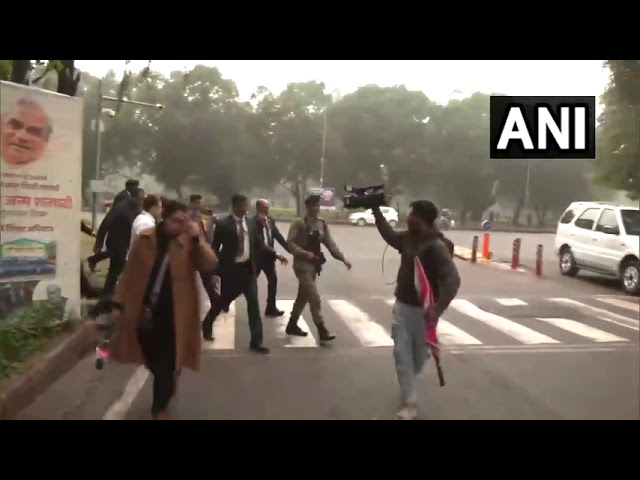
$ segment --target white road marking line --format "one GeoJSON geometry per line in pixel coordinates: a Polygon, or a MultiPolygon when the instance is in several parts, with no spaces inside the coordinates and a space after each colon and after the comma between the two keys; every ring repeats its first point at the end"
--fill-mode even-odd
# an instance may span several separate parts
{"type": "Polygon", "coordinates": [[[624,308],[636,312],[636,314],[640,314],[640,305],[631,301],[621,299],[617,298],[605,297],[596,297],[598,301],[604,302],[617,307],[624,308]]]}
{"type": "Polygon", "coordinates": [[[129,380],[121,397],[113,403],[103,417],[103,420],[124,420],[131,406],[150,375],[148,370],[143,366],[139,366],[129,380]]]}
{"type": "Polygon", "coordinates": [[[504,306],[526,306],[529,305],[525,302],[517,298],[495,298],[495,301],[504,306]]]}
{"type": "Polygon", "coordinates": [[[227,313],[222,312],[215,321],[213,325],[213,335],[215,339],[213,342],[203,342],[203,348],[210,350],[231,350],[235,348],[235,334],[236,312],[236,302],[232,302],[229,307],[229,312],[227,313]]]}
{"type": "Polygon", "coordinates": [[[460,299],[456,299],[451,302],[450,307],[491,327],[496,329],[509,336],[525,344],[552,344],[561,343],[554,339],[508,319],[483,310],[467,300],[460,299]]]}
{"type": "Polygon", "coordinates": [[[597,318],[602,321],[608,322],[619,326],[631,329],[635,331],[640,331],[640,328],[630,325],[625,324],[612,319],[609,319],[604,317],[598,316],[597,318]]]}
{"type": "Polygon", "coordinates": [[[345,300],[330,300],[329,304],[334,311],[338,314],[352,332],[365,347],[388,346],[393,346],[393,340],[381,325],[371,320],[367,314],[347,301],[345,300]]]}
{"type": "Polygon", "coordinates": [[[562,318],[536,318],[539,320],[550,324],[556,327],[589,339],[599,343],[608,342],[625,342],[629,340],[587,325],[574,320],[562,318]]]}
{"type": "MultiPolygon", "coordinates": [[[[437,332],[439,340],[442,345],[482,345],[482,342],[449,322],[443,318],[440,318],[438,322],[437,332]]],[[[395,303],[395,299],[388,299],[384,302],[391,306],[395,303]]]]}
{"type": "Polygon", "coordinates": [[[575,308],[580,311],[585,312],[590,315],[596,314],[598,317],[603,316],[606,318],[610,318],[615,319],[628,326],[634,327],[638,326],[640,322],[636,320],[589,305],[567,298],[550,298],[549,301],[570,306],[575,308]]]}
{"type": "Polygon", "coordinates": [[[437,325],[437,331],[439,342],[443,345],[481,345],[482,342],[444,319],[445,318],[440,318],[437,325]]]}
{"type": "Polygon", "coordinates": [[[277,300],[277,309],[285,311],[284,315],[275,319],[276,331],[278,338],[286,340],[286,347],[303,348],[317,347],[318,344],[309,327],[302,316],[299,317],[297,324],[303,330],[309,332],[306,337],[292,336],[287,335],[285,331],[293,306],[295,300],[277,300]]]}

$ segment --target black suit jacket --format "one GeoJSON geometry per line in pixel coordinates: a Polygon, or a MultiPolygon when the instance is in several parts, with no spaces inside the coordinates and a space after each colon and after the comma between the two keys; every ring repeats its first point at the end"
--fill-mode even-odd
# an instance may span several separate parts
{"type": "Polygon", "coordinates": [[[115,253],[126,254],[129,248],[132,225],[135,218],[139,213],[139,209],[134,209],[128,201],[124,201],[113,207],[107,214],[100,225],[96,237],[95,246],[101,248],[105,244],[108,251],[115,253]]]}
{"type": "MultiPolygon", "coordinates": [[[[238,234],[236,221],[233,215],[228,216],[216,222],[215,231],[212,246],[219,259],[218,273],[223,277],[225,273],[234,263],[238,253],[238,234]]],[[[267,246],[256,228],[255,222],[251,218],[247,218],[246,221],[248,230],[250,249],[249,256],[253,272],[257,272],[257,265],[258,257],[271,258],[275,259],[276,252],[271,247],[267,246]]]]}
{"type": "MultiPolygon", "coordinates": [[[[286,240],[281,233],[278,228],[275,221],[272,217],[267,217],[271,234],[269,241],[267,243],[270,248],[274,249],[275,244],[276,240],[288,253],[291,253],[286,240]]],[[[254,224],[257,232],[263,243],[265,241],[264,238],[265,233],[264,229],[258,222],[256,216],[252,217],[252,221],[254,224]]],[[[275,259],[274,257],[271,258],[275,259]]]]}

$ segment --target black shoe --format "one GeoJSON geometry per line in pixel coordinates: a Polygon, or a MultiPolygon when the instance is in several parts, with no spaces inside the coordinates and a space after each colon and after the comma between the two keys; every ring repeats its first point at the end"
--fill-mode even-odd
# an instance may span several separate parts
{"type": "Polygon", "coordinates": [[[285,331],[286,334],[289,335],[303,337],[307,337],[308,333],[300,328],[295,322],[293,323],[290,321],[287,325],[285,331]]]}
{"type": "Polygon", "coordinates": [[[268,348],[261,345],[250,345],[250,350],[256,353],[263,354],[269,354],[270,352],[270,350],[268,348]]]}
{"type": "Polygon", "coordinates": [[[223,307],[223,309],[222,309],[224,313],[228,313],[229,311],[229,306],[225,306],[227,307],[223,307]]]}
{"type": "Polygon", "coordinates": [[[273,309],[267,309],[265,312],[265,316],[272,317],[279,317],[284,315],[286,313],[283,311],[275,308],[273,309]]]}
{"type": "Polygon", "coordinates": [[[328,342],[333,340],[337,337],[336,336],[331,334],[328,330],[324,324],[322,324],[318,326],[318,330],[319,338],[320,342],[328,342]]]}
{"type": "Polygon", "coordinates": [[[202,331],[203,339],[211,342],[215,340],[210,329],[206,328],[204,324],[202,326],[202,331]]]}

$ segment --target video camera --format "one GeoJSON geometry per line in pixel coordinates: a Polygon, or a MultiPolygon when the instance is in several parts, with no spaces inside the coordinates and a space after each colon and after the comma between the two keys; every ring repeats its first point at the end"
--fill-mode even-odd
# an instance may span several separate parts
{"type": "Polygon", "coordinates": [[[378,186],[360,187],[358,188],[350,186],[345,186],[345,190],[346,194],[343,200],[345,208],[350,209],[370,209],[382,206],[387,206],[387,202],[384,189],[384,185],[376,185],[378,186]]]}

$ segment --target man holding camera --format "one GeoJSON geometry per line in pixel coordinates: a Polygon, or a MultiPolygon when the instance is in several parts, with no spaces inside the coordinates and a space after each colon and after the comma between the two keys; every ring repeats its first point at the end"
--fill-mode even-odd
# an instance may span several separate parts
{"type": "Polygon", "coordinates": [[[319,245],[324,244],[334,258],[344,263],[348,270],[353,266],[344,256],[335,243],[324,220],[318,217],[320,206],[320,196],[312,195],[305,199],[306,214],[304,218],[296,219],[290,226],[287,241],[290,252],[294,255],[293,270],[299,282],[298,291],[286,329],[288,335],[307,337],[308,333],[302,329],[296,324],[307,302],[309,305],[313,321],[318,331],[320,342],[330,342],[336,337],[329,332],[324,322],[321,311],[321,299],[317,287],[316,278],[320,273],[323,265],[326,261],[319,245]]]}
{"type": "Polygon", "coordinates": [[[393,309],[392,335],[394,342],[394,358],[396,372],[403,400],[403,407],[397,414],[398,419],[408,420],[417,418],[417,401],[416,378],[421,372],[430,355],[425,336],[427,324],[434,325],[456,295],[460,286],[460,278],[453,260],[453,244],[438,231],[434,224],[438,216],[438,209],[432,202],[425,200],[412,202],[406,231],[396,231],[388,224],[379,207],[372,208],[378,230],[385,241],[401,254],[401,263],[398,271],[395,293],[396,300],[393,309]],[[421,302],[416,284],[415,260],[420,262],[431,287],[434,303],[425,310],[425,305],[421,302]]]}

